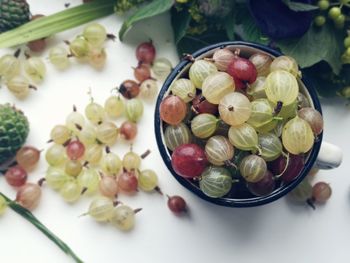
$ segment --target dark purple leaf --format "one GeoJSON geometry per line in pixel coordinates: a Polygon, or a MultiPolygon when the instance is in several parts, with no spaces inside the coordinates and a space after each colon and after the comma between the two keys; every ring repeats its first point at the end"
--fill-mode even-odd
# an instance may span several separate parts
{"type": "MultiPolygon", "coordinates": [[[[299,37],[303,35],[309,28],[312,22],[313,17],[311,12],[299,12],[293,11],[286,6],[281,0],[249,0],[250,10],[254,18],[257,25],[261,30],[264,34],[274,39],[280,39],[292,37],[299,37]]],[[[295,2],[311,4],[312,0],[299,0],[295,2]]]]}

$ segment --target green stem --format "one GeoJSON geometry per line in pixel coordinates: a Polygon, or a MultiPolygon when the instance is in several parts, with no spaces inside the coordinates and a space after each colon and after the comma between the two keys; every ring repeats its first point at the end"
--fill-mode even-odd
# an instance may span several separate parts
{"type": "Polygon", "coordinates": [[[53,233],[45,226],[28,210],[10,199],[2,193],[0,191],[0,195],[3,196],[6,200],[10,208],[31,223],[45,235],[52,241],[65,253],[70,256],[78,263],[83,263],[83,261],[71,250],[69,246],[65,243],[53,233]]]}
{"type": "Polygon", "coordinates": [[[30,41],[43,38],[73,28],[102,17],[113,14],[114,8],[115,0],[100,0],[89,3],[80,5],[39,19],[34,20],[10,31],[0,34],[0,48],[10,47],[29,42],[30,41]]]}

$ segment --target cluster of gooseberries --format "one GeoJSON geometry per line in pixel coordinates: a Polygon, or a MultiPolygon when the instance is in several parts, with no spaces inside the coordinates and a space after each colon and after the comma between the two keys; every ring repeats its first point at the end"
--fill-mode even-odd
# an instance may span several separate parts
{"type": "Polygon", "coordinates": [[[333,22],[336,28],[340,29],[344,28],[344,27],[346,20],[346,15],[343,9],[347,7],[349,7],[350,1],[348,0],[343,0],[332,2],[329,0],[319,0],[317,4],[319,8],[320,12],[321,13],[317,15],[314,20],[316,26],[322,26],[326,23],[327,17],[333,22]]]}
{"type": "MultiPolygon", "coordinates": [[[[16,155],[14,163],[4,172],[4,176],[8,184],[16,189],[17,192],[15,202],[16,202],[29,210],[35,209],[39,203],[41,198],[41,182],[33,183],[27,182],[28,177],[28,173],[34,170],[40,158],[40,151],[34,147],[30,146],[24,146],[19,149],[16,155]]],[[[0,195],[0,215],[4,213],[6,209],[7,203],[5,199],[0,195]]]]}
{"type": "Polygon", "coordinates": [[[93,23],[86,26],[83,30],[82,34],[78,36],[72,41],[65,41],[68,48],[61,46],[57,46],[50,49],[49,54],[49,59],[52,64],[57,68],[62,70],[68,68],[70,64],[70,58],[74,57],[81,62],[87,62],[95,68],[100,69],[104,66],[107,58],[107,54],[103,45],[107,39],[114,39],[114,35],[108,34],[104,26],[98,23],[93,23]]]}
{"type": "Polygon", "coordinates": [[[316,137],[322,132],[323,122],[321,114],[311,106],[305,95],[299,91],[300,82],[298,79],[300,75],[296,61],[292,57],[284,56],[274,58],[264,53],[257,52],[248,57],[240,56],[240,51],[227,48],[216,49],[211,58],[197,59],[187,56],[192,63],[188,70],[172,82],[169,89],[170,93],[160,103],[160,116],[163,122],[165,144],[171,153],[172,167],[179,176],[186,178],[202,190],[205,195],[213,198],[226,197],[243,198],[249,196],[264,196],[295,179],[304,167],[304,161],[308,153],[312,148],[316,137]]]}
{"type": "Polygon", "coordinates": [[[132,80],[126,80],[122,83],[120,85],[118,89],[119,93],[123,95],[127,99],[131,99],[136,97],[139,95],[143,98],[147,100],[151,100],[157,95],[158,91],[158,85],[156,79],[163,80],[168,76],[172,69],[171,63],[168,59],[164,58],[160,58],[156,59],[156,51],[155,47],[151,41],[149,42],[144,42],[138,45],[136,49],[136,57],[138,61],[137,67],[133,68],[136,81],[132,80]]]}
{"type": "Polygon", "coordinates": [[[93,200],[87,213],[98,221],[107,221],[123,230],[130,230],[134,224],[134,215],[140,209],[134,210],[125,205],[115,206],[122,203],[116,200],[118,194],[136,194],[139,189],[148,192],[156,191],[161,192],[158,186],[158,178],[156,173],[150,169],[141,170],[141,161],[149,154],[149,150],[140,156],[131,149],[121,158],[115,153],[110,150],[117,142],[119,138],[129,142],[133,142],[137,135],[137,122],[143,114],[143,103],[137,98],[125,100],[118,96],[113,95],[108,98],[103,106],[95,102],[92,98],[85,108],[85,114],[79,113],[76,108],[67,116],[65,125],[57,125],[51,130],[49,143],[53,143],[46,152],[46,160],[49,165],[45,178],[47,185],[60,193],[64,200],[68,202],[76,202],[83,195],[100,195],[93,200]],[[125,115],[127,119],[118,127],[113,119],[118,118],[125,115]]]}
{"type": "Polygon", "coordinates": [[[32,83],[38,84],[43,81],[46,74],[46,68],[45,64],[41,58],[37,57],[33,57],[25,53],[25,58],[21,59],[20,55],[21,51],[19,48],[13,55],[9,54],[3,55],[0,59],[0,75],[1,79],[6,85],[8,89],[13,95],[19,99],[25,99],[29,94],[31,89],[36,90],[36,88],[32,83]]]}

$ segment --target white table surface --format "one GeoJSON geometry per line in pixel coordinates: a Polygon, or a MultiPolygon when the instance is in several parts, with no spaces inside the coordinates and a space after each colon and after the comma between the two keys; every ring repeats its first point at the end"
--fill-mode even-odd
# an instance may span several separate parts
{"type": "MultiPolygon", "coordinates": [[[[350,177],[348,173],[350,166],[349,148],[350,112],[344,101],[338,99],[322,100],[325,122],[325,139],[342,147],[345,153],[343,166],[333,171],[320,171],[315,180],[324,180],[332,184],[333,196],[325,206],[318,206],[314,212],[309,207],[293,205],[285,198],[261,207],[242,209],[226,208],[213,205],[201,200],[179,185],[167,170],[157,150],[153,127],[154,104],[148,104],[145,109],[145,115],[139,125],[139,134],[133,148],[140,153],[147,149],[151,149],[152,153],[143,163],[143,168],[153,168],[159,173],[160,185],[165,193],[182,195],[187,201],[190,208],[190,215],[180,218],[175,216],[167,209],[166,199],[157,194],[147,194],[140,192],[134,197],[120,196],[121,200],[133,207],[144,208],[137,216],[136,228],[132,231],[125,234],[109,225],[100,224],[88,217],[77,218],[86,211],[91,199],[84,198],[74,205],[66,204],[56,192],[44,186],[42,202],[34,213],[44,224],[60,237],[86,262],[151,262],[155,263],[200,262],[236,262],[251,263],[279,262],[289,263],[300,262],[337,263],[350,262],[349,246],[350,238],[350,177]]],[[[24,101],[19,101],[10,94],[6,88],[0,89],[0,103],[9,102],[15,104],[27,114],[31,124],[31,130],[27,143],[46,150],[50,129],[56,124],[62,123],[74,104],[81,110],[88,102],[87,90],[90,86],[97,102],[103,103],[109,94],[111,89],[127,78],[132,78],[131,66],[137,65],[134,53],[137,44],[150,38],[154,40],[159,56],[166,56],[176,64],[177,58],[173,42],[169,16],[166,14],[142,23],[129,34],[125,43],[107,43],[108,62],[104,70],[99,73],[86,64],[76,64],[64,72],[58,72],[48,63],[48,75],[43,84],[24,101]]],[[[73,262],[39,231],[12,211],[8,210],[6,214],[0,218],[0,262],[9,263],[26,262],[49,263],[73,262]]],[[[48,14],[64,9],[65,1],[76,5],[81,0],[59,0],[55,1],[34,0],[30,1],[33,14],[39,13],[48,14]]],[[[114,16],[99,20],[112,32],[116,34],[121,25],[122,19],[114,16]]],[[[49,40],[50,47],[67,39],[71,39],[80,32],[81,27],[58,35],[49,40]]],[[[29,181],[36,181],[43,176],[47,166],[43,157],[36,170],[30,174],[29,181]]],[[[13,198],[16,192],[6,184],[4,179],[0,177],[0,190],[13,198]]],[[[118,143],[114,149],[120,156],[128,150],[127,143],[118,143]]],[[[1,54],[9,51],[1,49],[1,54]]],[[[47,58],[47,50],[42,56],[47,58]]]]}

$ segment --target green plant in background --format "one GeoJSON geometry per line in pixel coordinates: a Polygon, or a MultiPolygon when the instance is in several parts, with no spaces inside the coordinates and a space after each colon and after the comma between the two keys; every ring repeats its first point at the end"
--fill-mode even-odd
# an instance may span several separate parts
{"type": "Polygon", "coordinates": [[[93,0],[86,3],[28,23],[0,35],[0,48],[13,46],[37,39],[45,37],[114,13],[125,16],[126,18],[120,30],[119,35],[120,40],[125,41],[127,33],[139,21],[170,11],[175,42],[180,56],[184,53],[190,53],[204,46],[221,41],[234,40],[243,40],[265,44],[295,58],[308,75],[316,81],[320,95],[325,96],[333,96],[337,93],[344,94],[342,90],[350,85],[347,75],[350,58],[350,39],[348,31],[349,27],[350,0],[332,1],[328,0],[230,0],[93,0]]]}

